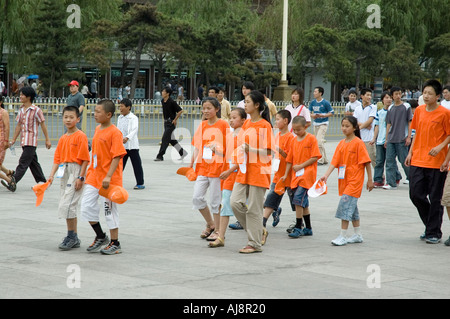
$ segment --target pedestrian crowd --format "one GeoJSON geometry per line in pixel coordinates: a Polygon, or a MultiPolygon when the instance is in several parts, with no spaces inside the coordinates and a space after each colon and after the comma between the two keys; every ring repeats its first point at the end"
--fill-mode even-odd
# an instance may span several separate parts
{"type": "MultiPolygon", "coordinates": [[[[325,153],[326,135],[330,119],[335,113],[329,101],[323,98],[324,90],[321,86],[314,89],[314,100],[304,106],[304,90],[298,86],[292,92],[292,102],[284,109],[277,111],[270,100],[250,82],[245,82],[242,88],[243,100],[233,109],[223,96],[224,90],[213,87],[201,102],[202,120],[192,139],[192,155],[183,149],[175,138],[173,133],[183,110],[170,96],[173,92],[168,87],[162,91],[164,130],[160,149],[154,161],[162,162],[169,143],[177,150],[181,160],[190,154],[191,159],[187,168],[181,171],[193,181],[192,206],[201,213],[206,225],[199,236],[207,240],[210,248],[224,247],[227,228],[244,229],[247,234],[247,244],[238,252],[246,254],[261,252],[268,237],[267,222],[272,215],[274,227],[280,222],[282,196],[287,193],[296,222],[287,229],[289,239],[313,235],[311,212],[309,198],[319,196],[333,190],[327,188],[326,183],[333,171],[337,169],[339,201],[335,215],[341,222],[340,233],[331,243],[337,246],[363,242],[358,203],[365,185],[369,191],[377,187],[393,192],[402,179],[397,160],[403,168],[405,179],[402,183],[409,184],[409,195],[424,225],[424,231],[419,238],[429,243],[439,243],[442,238],[441,228],[444,208],[450,213],[450,182],[447,178],[450,156],[448,149],[450,141],[450,87],[444,87],[436,80],[429,80],[424,84],[420,104],[413,100],[403,101],[402,88],[394,87],[382,93],[380,101],[376,104],[372,103],[372,90],[349,91],[345,114],[340,124],[343,136],[331,157],[325,153]],[[317,165],[329,165],[323,176],[317,176],[317,165]],[[354,232],[351,236],[347,234],[350,222],[354,232]],[[237,219],[236,223],[228,224],[232,216],[237,219]],[[306,131],[312,124],[314,134],[306,131]],[[209,201],[205,197],[209,191],[209,201]]],[[[117,108],[113,100],[101,99],[95,107],[94,117],[97,124],[91,145],[79,125],[84,104],[77,96],[79,83],[73,80],[70,84],[72,97],[63,111],[64,135],[59,139],[49,177],[44,175],[36,153],[39,125],[44,135],[47,149],[51,146],[42,110],[33,104],[36,93],[31,87],[20,88],[21,107],[16,117],[16,126],[12,137],[8,136],[10,126],[8,113],[0,108],[0,180],[7,189],[13,192],[29,167],[37,185],[48,185],[59,179],[60,188],[59,217],[66,219],[67,235],[59,245],[60,250],[69,250],[80,246],[77,230],[78,215],[90,224],[96,236],[87,251],[110,255],[120,253],[118,195],[124,201],[129,197],[122,187],[124,167],[130,158],[136,181],[135,191],[145,189],[143,168],[139,150],[137,117],[132,113],[132,101],[123,98],[119,103],[120,115],[115,126],[111,121],[117,108]],[[3,167],[6,149],[13,147],[19,136],[22,153],[15,171],[3,167]],[[99,215],[102,210],[109,231],[109,238],[102,228],[99,215]]],[[[450,238],[444,243],[450,246],[450,238]]]]}

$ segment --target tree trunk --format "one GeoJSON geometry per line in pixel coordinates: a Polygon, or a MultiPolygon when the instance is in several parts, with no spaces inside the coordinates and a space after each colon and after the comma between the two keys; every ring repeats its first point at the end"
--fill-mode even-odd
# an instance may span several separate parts
{"type": "Polygon", "coordinates": [[[128,98],[132,99],[134,98],[137,80],[139,73],[140,69],[141,57],[143,51],[144,43],[144,37],[141,35],[139,39],[138,48],[137,46],[136,52],[135,65],[132,78],[131,87],[130,97],[128,98]]]}

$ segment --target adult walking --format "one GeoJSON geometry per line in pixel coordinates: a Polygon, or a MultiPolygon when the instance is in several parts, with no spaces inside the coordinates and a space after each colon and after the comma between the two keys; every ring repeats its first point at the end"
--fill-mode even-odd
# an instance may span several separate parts
{"type": "Polygon", "coordinates": [[[187,156],[187,152],[182,148],[178,142],[172,135],[176,127],[178,118],[182,115],[183,109],[170,97],[173,91],[170,87],[165,87],[162,91],[162,103],[164,122],[164,132],[162,137],[162,141],[159,152],[154,161],[162,161],[165,159],[163,157],[170,143],[177,150],[180,155],[182,159],[187,156]]]}

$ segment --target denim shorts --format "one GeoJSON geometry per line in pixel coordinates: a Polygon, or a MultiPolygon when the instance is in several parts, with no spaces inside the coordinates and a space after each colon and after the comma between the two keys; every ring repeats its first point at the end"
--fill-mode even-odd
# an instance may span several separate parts
{"type": "Polygon", "coordinates": [[[358,198],[343,194],[341,198],[337,209],[335,217],[340,219],[342,220],[351,221],[355,221],[360,219],[358,210],[357,205],[358,198]]]}
{"type": "Polygon", "coordinates": [[[296,206],[300,206],[304,208],[309,207],[309,200],[307,192],[308,192],[308,189],[306,189],[300,186],[297,187],[297,188],[293,190],[294,192],[292,203],[292,204],[296,206]]]}

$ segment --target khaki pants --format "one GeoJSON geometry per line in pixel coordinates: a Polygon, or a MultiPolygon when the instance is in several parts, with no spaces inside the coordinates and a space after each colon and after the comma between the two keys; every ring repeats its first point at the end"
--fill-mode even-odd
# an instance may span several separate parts
{"type": "Polygon", "coordinates": [[[327,130],[328,126],[327,124],[324,124],[320,125],[314,126],[314,133],[316,137],[318,144],[319,150],[322,156],[318,161],[319,164],[327,164],[328,160],[326,156],[325,146],[324,145],[326,141],[325,142],[325,137],[327,130]]]}
{"type": "Polygon", "coordinates": [[[376,148],[375,144],[369,144],[369,142],[364,142],[365,146],[366,146],[366,150],[368,151],[369,156],[371,160],[371,164],[374,169],[376,165],[376,148]]]}
{"type": "Polygon", "coordinates": [[[266,190],[265,188],[243,184],[235,183],[233,189],[230,200],[234,214],[244,229],[246,230],[248,238],[248,245],[256,249],[260,250],[262,246],[261,244],[263,229],[262,218],[263,220],[263,211],[264,197],[266,190]]]}

